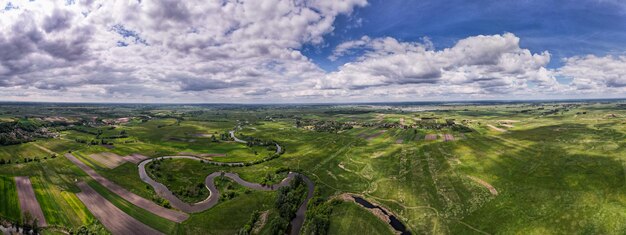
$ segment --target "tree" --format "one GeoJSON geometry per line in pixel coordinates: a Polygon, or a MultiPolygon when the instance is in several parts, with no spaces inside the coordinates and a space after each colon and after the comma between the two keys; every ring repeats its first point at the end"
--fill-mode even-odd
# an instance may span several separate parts
{"type": "Polygon", "coordinates": [[[269,224],[270,228],[270,234],[285,234],[288,226],[290,222],[281,217],[273,217],[269,224]]]}
{"type": "Polygon", "coordinates": [[[38,222],[39,222],[37,218],[35,218],[32,223],[32,230],[34,234],[39,234],[39,233],[40,227],[39,229],[38,222]]]}

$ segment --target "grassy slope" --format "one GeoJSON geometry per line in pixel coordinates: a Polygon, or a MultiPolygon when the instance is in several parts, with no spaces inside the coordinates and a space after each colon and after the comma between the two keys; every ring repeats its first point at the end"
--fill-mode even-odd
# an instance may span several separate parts
{"type": "Polygon", "coordinates": [[[178,231],[178,234],[236,234],[239,229],[243,227],[255,210],[262,211],[270,209],[273,205],[275,200],[275,193],[271,192],[261,192],[255,191],[248,194],[244,194],[229,200],[220,203],[214,207],[206,211],[197,214],[193,214],[192,217],[183,223],[178,231]]]}
{"type": "Polygon", "coordinates": [[[390,226],[359,206],[353,203],[342,202],[342,203],[333,207],[333,211],[330,218],[331,223],[329,229],[328,234],[393,234],[393,232],[390,228],[390,226]]]}

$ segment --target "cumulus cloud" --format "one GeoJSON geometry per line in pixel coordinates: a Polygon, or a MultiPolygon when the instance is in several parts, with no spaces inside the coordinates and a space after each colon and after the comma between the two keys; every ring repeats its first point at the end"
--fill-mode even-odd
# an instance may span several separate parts
{"type": "MultiPolygon", "coordinates": [[[[286,91],[297,87],[301,89],[311,85],[307,78],[322,76],[324,72],[298,50],[305,44],[321,44],[325,35],[332,32],[334,19],[341,14],[350,14],[354,8],[367,5],[365,0],[313,1],[272,0],[268,1],[180,1],[165,0],[147,1],[124,1],[94,0],[90,1],[11,1],[11,6],[0,13],[0,87],[26,90],[39,89],[44,94],[54,91],[78,92],[88,90],[104,99],[113,94],[129,94],[126,88],[114,93],[112,89],[125,85],[137,91],[163,95],[165,99],[203,92],[211,93],[211,98],[230,95],[229,89],[242,89],[240,93],[256,96],[267,94],[269,90],[276,91],[286,91]],[[170,92],[155,91],[154,87],[167,87],[170,92]]],[[[0,1],[0,5],[8,6],[6,1],[0,1]]]]}
{"type": "Polygon", "coordinates": [[[428,39],[423,42],[400,42],[393,38],[383,38],[371,39],[367,37],[341,44],[336,48],[333,54],[334,58],[344,55],[355,48],[366,52],[354,62],[348,63],[340,67],[338,71],[329,74],[318,80],[318,87],[324,89],[362,89],[395,85],[423,84],[422,87],[435,84],[444,87],[450,87],[458,85],[467,86],[466,91],[489,93],[507,93],[527,89],[529,83],[544,89],[550,89],[558,85],[551,71],[544,67],[550,62],[550,54],[546,52],[532,54],[528,49],[519,48],[519,38],[510,33],[500,35],[480,36],[470,37],[459,41],[452,47],[441,50],[435,50],[432,44],[428,39]]]}
{"type": "Polygon", "coordinates": [[[572,79],[572,85],[579,90],[594,92],[600,92],[606,90],[605,89],[626,91],[626,56],[609,56],[599,57],[592,55],[567,58],[566,57],[564,66],[558,69],[558,73],[562,76],[572,79]]]}

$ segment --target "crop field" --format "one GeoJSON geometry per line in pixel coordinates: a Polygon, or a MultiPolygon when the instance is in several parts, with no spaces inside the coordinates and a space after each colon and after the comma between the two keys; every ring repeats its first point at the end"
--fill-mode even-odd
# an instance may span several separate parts
{"type": "MultiPolygon", "coordinates": [[[[94,124],[58,128],[59,137],[0,147],[0,158],[6,160],[0,167],[0,190],[3,199],[0,203],[0,218],[18,220],[21,214],[12,176],[29,176],[47,223],[68,230],[100,223],[77,196],[76,182],[84,181],[113,206],[142,224],[166,234],[234,234],[245,228],[260,234],[271,234],[280,228],[281,212],[276,207],[278,192],[265,192],[248,189],[231,180],[219,180],[215,182],[221,196],[217,205],[204,211],[190,214],[186,221],[176,223],[149,212],[123,199],[93,180],[62,155],[71,152],[80,161],[110,181],[139,196],[163,206],[168,203],[140,178],[137,165],[142,159],[128,160],[125,156],[140,154],[149,158],[176,155],[195,156],[204,160],[170,159],[154,161],[145,165],[148,176],[165,186],[184,202],[191,203],[203,201],[210,195],[203,182],[209,174],[222,171],[236,173],[245,181],[271,185],[278,183],[291,171],[299,172],[314,182],[314,197],[308,205],[303,232],[323,228],[326,234],[392,234],[396,228],[354,203],[347,202],[331,203],[339,194],[352,193],[386,209],[412,234],[569,234],[581,232],[589,234],[623,234],[626,229],[626,110],[621,102],[583,102],[579,103],[515,103],[509,104],[443,105],[419,111],[404,111],[402,106],[391,108],[324,107],[324,106],[252,109],[210,109],[202,107],[161,107],[134,112],[130,109],[119,109],[116,118],[130,117],[128,122],[112,124],[94,124]],[[257,141],[248,144],[235,142],[227,133],[234,129],[236,137],[257,141]],[[220,162],[243,162],[244,166],[219,166],[220,162]],[[283,152],[276,154],[274,145],[266,143],[278,143],[283,152]]],[[[72,118],[89,117],[87,110],[72,118]]]]}
{"type": "Polygon", "coordinates": [[[30,179],[33,183],[34,190],[47,222],[51,224],[61,225],[70,227],[79,226],[83,224],[88,224],[94,220],[93,216],[87,210],[83,204],[78,199],[74,193],[67,191],[60,190],[59,188],[46,179],[41,177],[34,177],[30,179]]]}
{"type": "Polygon", "coordinates": [[[50,155],[50,154],[38,148],[32,143],[28,143],[24,144],[7,146],[3,146],[0,150],[0,159],[6,160],[10,160],[14,162],[24,161],[24,158],[34,158],[36,157],[42,159],[50,155]]]}
{"type": "Polygon", "coordinates": [[[14,179],[11,177],[0,176],[0,191],[2,194],[2,200],[0,200],[0,216],[7,218],[16,220],[21,218],[20,208],[18,198],[16,186],[14,179]]]}

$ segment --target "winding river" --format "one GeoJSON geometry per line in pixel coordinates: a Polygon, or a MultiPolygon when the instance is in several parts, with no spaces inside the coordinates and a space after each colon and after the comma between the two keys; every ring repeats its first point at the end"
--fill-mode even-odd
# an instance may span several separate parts
{"type": "MultiPolygon", "coordinates": [[[[245,187],[256,190],[265,191],[274,191],[281,187],[288,185],[290,181],[298,175],[301,176],[307,185],[307,197],[297,210],[296,215],[290,224],[291,230],[290,234],[293,235],[299,234],[304,222],[308,201],[312,198],[314,189],[314,183],[307,176],[294,172],[290,172],[287,177],[277,184],[268,186],[250,182],[244,180],[235,173],[227,172],[215,172],[209,175],[205,179],[205,186],[210,192],[209,197],[202,201],[197,203],[187,203],[181,200],[177,197],[164,185],[150,178],[145,168],[146,165],[153,161],[163,159],[188,159],[200,161],[204,163],[215,164],[225,166],[241,166],[245,163],[229,163],[215,162],[192,156],[163,156],[142,161],[138,167],[141,180],[152,186],[157,194],[161,197],[168,200],[173,207],[187,213],[196,213],[204,211],[213,207],[219,202],[219,197],[220,193],[217,189],[214,183],[215,178],[221,176],[227,177],[245,187]]],[[[246,141],[239,139],[234,136],[234,131],[230,131],[230,134],[236,142],[242,143],[246,143],[246,141]]],[[[278,154],[282,149],[280,145],[276,144],[278,154]]]]}

